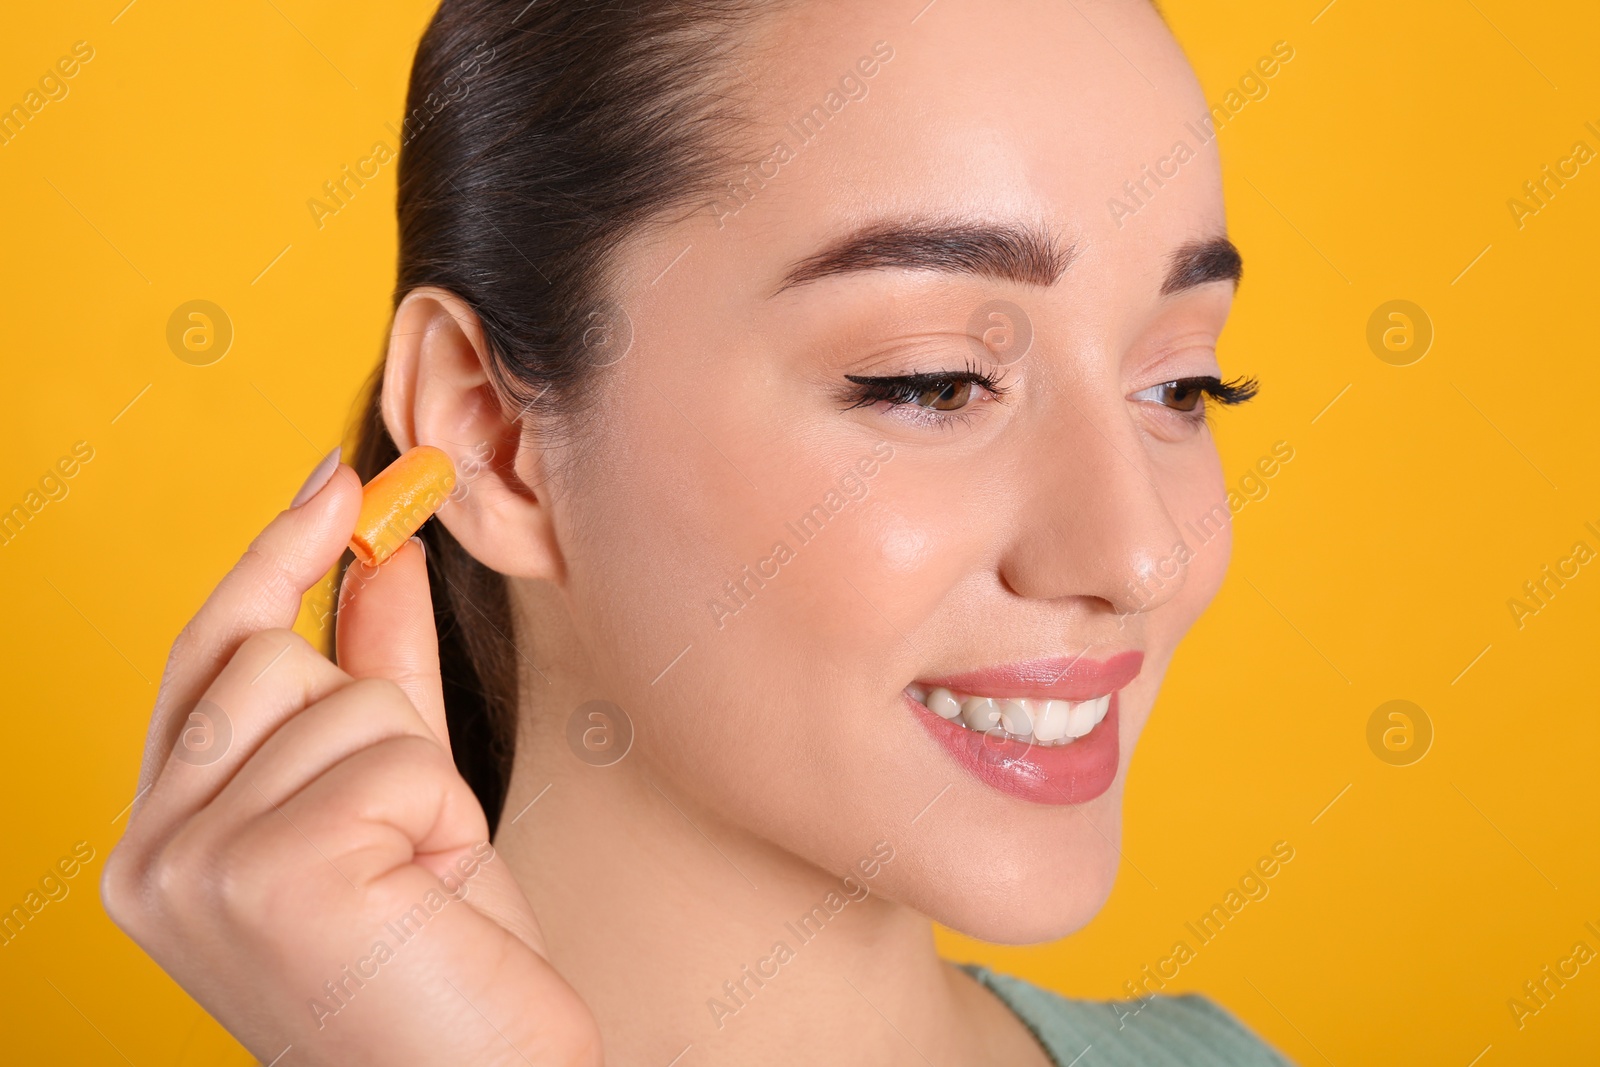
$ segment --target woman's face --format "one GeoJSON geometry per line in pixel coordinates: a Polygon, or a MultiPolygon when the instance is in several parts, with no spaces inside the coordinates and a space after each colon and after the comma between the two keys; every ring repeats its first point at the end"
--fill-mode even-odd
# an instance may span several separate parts
{"type": "Polygon", "coordinates": [[[1172,380],[1221,374],[1215,349],[1233,294],[1220,185],[1205,103],[1185,59],[1148,3],[1035,3],[867,5],[811,3],[761,25],[758,54],[741,65],[757,119],[734,187],[687,218],[619,250],[620,296],[634,333],[627,355],[600,375],[596,422],[550,488],[564,563],[563,601],[590,662],[589,690],[626,710],[638,730],[632,765],[699,812],[841,874],[885,840],[896,850],[871,887],[961,930],[999,942],[1053,939],[1084,924],[1106,899],[1117,865],[1122,781],[1175,646],[1216,591],[1230,554],[1225,493],[1212,435],[1172,380]],[[1008,740],[1000,730],[1079,731],[1104,712],[1100,725],[1068,745],[1008,740]],[[983,698],[1029,700],[986,736],[983,698]],[[924,706],[930,700],[967,718],[953,723],[924,706]],[[930,695],[942,680],[955,704],[930,695]]]}

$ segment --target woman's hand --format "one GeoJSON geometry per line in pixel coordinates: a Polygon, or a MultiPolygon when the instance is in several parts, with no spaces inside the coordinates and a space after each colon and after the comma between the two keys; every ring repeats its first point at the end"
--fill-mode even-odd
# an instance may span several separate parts
{"type": "Polygon", "coordinates": [[[252,545],[174,642],[154,712],[130,826],[106,863],[101,894],[111,918],[265,1064],[600,1064],[602,1055],[593,1015],[547,961],[532,908],[488,843],[486,817],[451,760],[425,562],[420,543],[409,544],[376,571],[356,565],[346,574],[338,619],[338,667],[290,630],[303,594],[335,563],[353,530],[362,488],[353,470],[342,465],[311,499],[278,515],[252,545]]]}

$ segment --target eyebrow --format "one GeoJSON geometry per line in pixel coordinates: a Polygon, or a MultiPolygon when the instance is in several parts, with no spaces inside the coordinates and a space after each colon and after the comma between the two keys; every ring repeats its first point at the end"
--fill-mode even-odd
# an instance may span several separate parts
{"type": "MultiPolygon", "coordinates": [[[[1049,286],[1058,281],[1082,250],[1079,245],[1064,245],[1047,227],[908,220],[892,220],[872,224],[854,231],[793,265],[771,295],[827,277],[886,268],[903,268],[993,278],[1034,286],[1049,286]]],[[[1160,293],[1168,295],[1216,281],[1231,281],[1236,287],[1242,274],[1242,259],[1237,249],[1225,236],[1187,242],[1172,253],[1160,293]]]]}
{"type": "Polygon", "coordinates": [[[1229,281],[1236,289],[1242,277],[1242,258],[1238,250],[1228,238],[1220,236],[1184,244],[1174,251],[1169,260],[1169,271],[1161,290],[1162,295],[1168,295],[1216,281],[1229,281]]]}
{"type": "Polygon", "coordinates": [[[1065,247],[1044,227],[905,220],[890,220],[859,229],[793,265],[773,294],[826,277],[885,268],[907,268],[1002,279],[1035,286],[1049,286],[1059,279],[1078,253],[1077,247],[1065,247]]]}

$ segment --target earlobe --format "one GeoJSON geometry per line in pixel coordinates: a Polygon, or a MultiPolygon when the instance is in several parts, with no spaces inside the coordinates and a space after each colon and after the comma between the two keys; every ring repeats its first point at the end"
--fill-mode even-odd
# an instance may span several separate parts
{"type": "Polygon", "coordinates": [[[401,452],[422,443],[443,449],[456,464],[457,486],[436,517],[471,555],[494,570],[511,576],[556,579],[561,569],[547,500],[533,489],[544,458],[524,430],[521,413],[504,402],[488,370],[493,356],[476,312],[455,294],[433,286],[409,291],[396,311],[384,371],[381,405],[385,426],[401,452]]]}

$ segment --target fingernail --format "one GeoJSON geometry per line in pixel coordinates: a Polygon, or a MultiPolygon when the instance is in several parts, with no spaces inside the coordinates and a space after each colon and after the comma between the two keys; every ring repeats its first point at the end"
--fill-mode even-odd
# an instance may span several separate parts
{"type": "Polygon", "coordinates": [[[322,460],[306,479],[292,500],[290,507],[296,508],[306,503],[313,497],[328,483],[339,464],[342,452],[342,447],[336,447],[322,460]]]}
{"type": "Polygon", "coordinates": [[[420,535],[413,535],[409,539],[426,558],[426,546],[420,535]]]}

